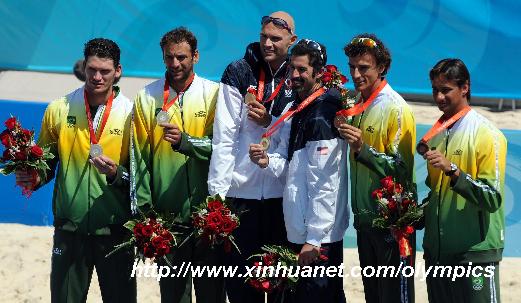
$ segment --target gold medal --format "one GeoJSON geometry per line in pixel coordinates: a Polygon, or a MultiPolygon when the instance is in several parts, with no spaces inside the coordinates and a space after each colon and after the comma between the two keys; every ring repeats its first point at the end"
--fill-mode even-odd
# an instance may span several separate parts
{"type": "Polygon", "coordinates": [[[254,101],[256,101],[256,96],[249,92],[245,94],[244,100],[245,104],[248,104],[254,101]]]}
{"type": "Polygon", "coordinates": [[[335,115],[334,121],[334,125],[337,129],[338,128],[343,124],[348,122],[347,121],[346,117],[345,117],[341,115],[337,115],[336,117],[335,115]]]}
{"type": "Polygon", "coordinates": [[[156,119],[157,123],[167,123],[169,120],[169,116],[167,112],[162,110],[157,114],[156,119]]]}
{"type": "Polygon", "coordinates": [[[94,158],[102,155],[103,153],[103,149],[102,149],[101,145],[97,144],[91,144],[89,154],[91,158],[94,158]]]}
{"type": "Polygon", "coordinates": [[[270,145],[270,139],[267,137],[263,137],[260,142],[259,144],[261,145],[264,151],[267,151],[270,145]]]}

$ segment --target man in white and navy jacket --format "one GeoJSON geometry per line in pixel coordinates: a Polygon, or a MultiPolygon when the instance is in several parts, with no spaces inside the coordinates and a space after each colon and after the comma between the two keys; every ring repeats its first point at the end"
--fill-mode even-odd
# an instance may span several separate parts
{"type": "MultiPolygon", "coordinates": [[[[325,47],[314,41],[305,39],[299,41],[293,48],[291,52],[290,68],[292,87],[297,93],[296,100],[287,106],[285,112],[295,111],[274,134],[272,140],[280,139],[280,143],[275,151],[266,153],[259,144],[250,144],[250,159],[268,172],[278,177],[286,175],[286,184],[283,196],[284,217],[288,239],[293,250],[299,254],[298,261],[300,266],[340,266],[343,261],[343,236],[348,226],[347,187],[347,146],[341,138],[333,124],[335,113],[341,109],[340,94],[336,89],[325,90],[320,81],[323,67],[327,60],[325,47]],[[317,97],[304,107],[313,97],[317,97]]],[[[293,298],[295,302],[346,302],[341,277],[324,277],[302,277],[298,280],[297,289],[293,298]]]]}
{"type": "MultiPolygon", "coordinates": [[[[282,208],[283,178],[277,178],[253,164],[248,157],[249,144],[260,142],[262,134],[266,131],[266,127],[281,114],[286,105],[294,100],[294,94],[286,82],[288,67],[288,49],[296,41],[294,21],[291,16],[283,12],[276,12],[261,18],[260,42],[250,43],[243,58],[228,65],[221,80],[214,122],[211,159],[208,180],[208,187],[210,195],[218,194],[230,201],[236,210],[241,212],[240,225],[234,232],[235,241],[241,253],[234,250],[227,255],[228,265],[238,266],[240,274],[244,275],[244,267],[252,265],[252,261],[246,259],[251,255],[261,253],[261,246],[269,244],[285,244],[286,238],[282,208]],[[249,87],[255,87],[258,91],[256,101],[244,102],[249,87]]],[[[226,279],[226,291],[230,302],[264,302],[264,295],[245,284],[243,278],[235,277],[226,279]]],[[[278,144],[273,140],[272,149],[278,144]]]]}

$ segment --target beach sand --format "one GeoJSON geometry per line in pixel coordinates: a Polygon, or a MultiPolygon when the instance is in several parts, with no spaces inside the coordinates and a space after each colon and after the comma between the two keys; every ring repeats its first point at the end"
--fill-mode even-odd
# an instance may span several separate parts
{"type": "MultiPolygon", "coordinates": [[[[0,224],[0,228],[5,234],[0,239],[0,287],[3,291],[0,302],[50,302],[49,278],[53,228],[51,227],[30,226],[18,224],[0,224]]],[[[501,292],[502,302],[517,302],[521,296],[521,258],[504,258],[500,264],[501,292]]],[[[160,302],[159,286],[154,278],[137,278],[138,288],[138,302],[160,302]]],[[[364,302],[364,293],[361,278],[344,276],[344,288],[348,302],[364,302]]],[[[359,265],[358,256],[356,249],[344,249],[344,272],[349,273],[352,267],[359,265]]],[[[96,275],[94,273],[88,296],[88,302],[102,302],[96,275]]],[[[427,302],[426,286],[424,281],[415,279],[416,302],[427,302]]],[[[423,254],[418,252],[416,261],[417,265],[423,266],[423,254]]]]}

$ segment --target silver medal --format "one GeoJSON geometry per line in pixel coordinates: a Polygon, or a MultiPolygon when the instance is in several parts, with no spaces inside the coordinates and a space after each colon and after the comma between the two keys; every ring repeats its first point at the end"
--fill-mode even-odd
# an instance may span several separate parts
{"type": "Polygon", "coordinates": [[[167,112],[162,110],[162,111],[159,112],[156,117],[157,123],[167,123],[169,120],[169,116],[167,112]]]}
{"type": "Polygon", "coordinates": [[[91,158],[94,158],[102,155],[103,153],[103,149],[102,149],[101,145],[97,144],[91,144],[89,154],[91,158]]]}

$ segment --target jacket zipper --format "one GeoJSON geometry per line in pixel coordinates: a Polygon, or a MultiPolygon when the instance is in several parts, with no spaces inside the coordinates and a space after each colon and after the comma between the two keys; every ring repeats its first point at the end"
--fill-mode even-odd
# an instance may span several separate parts
{"type": "MultiPolygon", "coordinates": [[[[357,161],[353,161],[355,162],[355,187],[354,185],[355,191],[355,198],[357,198],[357,190],[356,192],[358,180],[358,163],[357,161]]],[[[353,206],[355,206],[355,213],[359,213],[359,211],[358,202],[352,201],[353,206]]],[[[360,128],[360,126],[362,122],[363,117],[365,113],[365,110],[361,115],[358,124],[357,128],[361,129],[360,128]]],[[[357,200],[359,199],[355,199],[357,200]]]]}
{"type": "MultiPolygon", "coordinates": [[[[438,237],[438,255],[437,259],[439,263],[439,261],[441,254],[441,241],[440,220],[440,215],[442,199],[441,200],[442,194],[442,189],[444,174],[442,171],[440,186],[438,194],[438,210],[437,217],[438,237]]],[[[450,133],[449,130],[446,130],[446,143],[444,156],[447,157],[447,155],[449,140],[450,133]]]]}
{"type": "MultiPolygon", "coordinates": [[[[184,154],[185,162],[185,168],[187,184],[187,191],[188,199],[190,204],[190,208],[191,208],[192,200],[190,183],[189,170],[188,165],[189,165],[188,161],[188,157],[184,154]]],[[[179,103],[181,122],[183,130],[186,133],[184,122],[184,112],[182,106],[184,106],[184,92],[180,99],[181,103],[179,103]]]]}

